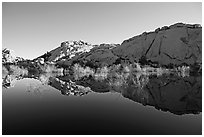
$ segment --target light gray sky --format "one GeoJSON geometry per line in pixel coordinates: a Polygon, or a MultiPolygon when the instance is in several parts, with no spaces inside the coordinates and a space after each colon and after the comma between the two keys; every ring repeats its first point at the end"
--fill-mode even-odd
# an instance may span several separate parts
{"type": "Polygon", "coordinates": [[[8,3],[2,3],[3,25],[2,31],[3,40],[3,46],[15,51],[15,54],[20,57],[32,59],[45,53],[59,46],[61,42],[68,40],[82,40],[91,44],[110,43],[114,43],[121,44],[123,40],[124,40],[147,31],[153,31],[157,28],[166,25],[170,25],[179,22],[194,24],[202,24],[202,2],[192,3],[188,2],[184,3],[149,3],[151,2],[141,3],[137,2],[131,3],[117,2],[119,3],[98,3],[100,2],[92,3],[88,2],[84,3],[73,3],[69,2],[65,3],[8,3]]]}

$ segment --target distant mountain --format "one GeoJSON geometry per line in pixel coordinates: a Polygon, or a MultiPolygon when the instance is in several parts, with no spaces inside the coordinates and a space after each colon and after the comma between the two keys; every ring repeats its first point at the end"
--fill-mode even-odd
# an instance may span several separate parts
{"type": "Polygon", "coordinates": [[[6,48],[5,47],[2,51],[2,61],[3,65],[5,63],[15,63],[19,61],[23,61],[24,59],[20,57],[18,57],[13,53],[15,52],[6,48]]]}

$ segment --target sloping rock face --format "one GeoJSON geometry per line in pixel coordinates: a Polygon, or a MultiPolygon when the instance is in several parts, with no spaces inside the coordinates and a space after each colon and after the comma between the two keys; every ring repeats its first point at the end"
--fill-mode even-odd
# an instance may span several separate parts
{"type": "Polygon", "coordinates": [[[118,58],[117,56],[113,54],[112,49],[118,46],[118,44],[102,44],[98,46],[94,46],[89,52],[85,52],[79,55],[74,56],[72,59],[68,60],[62,60],[57,63],[62,65],[62,64],[66,66],[72,65],[76,63],[78,63],[82,65],[88,66],[92,68],[97,67],[108,66],[113,64],[118,58]]]}
{"type": "Polygon", "coordinates": [[[99,67],[111,65],[115,62],[118,57],[113,54],[111,50],[110,51],[111,46],[107,45],[107,47],[106,47],[102,45],[101,46],[94,48],[88,53],[83,55],[79,58],[76,60],[81,61],[82,61],[86,63],[90,63],[94,65],[99,67]]]}
{"type": "Polygon", "coordinates": [[[117,48],[112,49],[114,54],[115,55],[119,57],[131,61],[129,62],[137,61],[137,62],[142,58],[147,60],[153,62],[157,63],[161,65],[170,65],[168,64],[179,65],[186,64],[191,65],[195,63],[201,64],[202,62],[202,27],[199,25],[193,25],[178,23],[167,27],[167,26],[160,28],[156,29],[154,32],[144,33],[142,35],[136,36],[124,41],[121,45],[116,47],[117,48]]]}
{"type": "Polygon", "coordinates": [[[122,44],[108,44],[92,45],[86,42],[80,41],[66,41],[61,43],[61,46],[35,59],[36,61],[45,62],[53,63],[65,68],[71,66],[76,63],[78,63],[83,66],[88,66],[94,68],[106,66],[110,66],[114,64],[129,63],[139,62],[143,65],[159,65],[159,67],[166,67],[188,65],[197,66],[201,66],[202,62],[202,27],[196,24],[194,25],[179,23],[167,27],[167,26],[157,29],[153,32],[144,33],[140,35],[131,38],[122,42],[122,44]]]}
{"type": "Polygon", "coordinates": [[[19,57],[16,57],[13,51],[6,48],[5,47],[2,51],[2,62],[3,64],[8,63],[14,63],[19,61],[23,61],[23,58],[19,57]]]}
{"type": "Polygon", "coordinates": [[[66,41],[61,43],[61,46],[35,59],[33,60],[36,60],[40,58],[44,59],[45,62],[57,62],[63,59],[70,59],[75,56],[85,52],[89,52],[94,46],[86,42],[84,42],[80,40],[78,41],[66,41]]]}

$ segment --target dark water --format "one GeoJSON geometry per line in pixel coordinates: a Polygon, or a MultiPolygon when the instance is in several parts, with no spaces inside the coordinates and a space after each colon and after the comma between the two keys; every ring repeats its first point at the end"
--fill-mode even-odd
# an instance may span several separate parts
{"type": "Polygon", "coordinates": [[[121,79],[126,76],[108,79],[104,78],[96,80],[94,77],[85,77],[75,81],[73,77],[54,74],[42,74],[40,75],[19,76],[9,75],[5,76],[3,80],[2,115],[2,124],[3,134],[75,134],[79,135],[84,134],[113,134],[117,135],[124,134],[146,134],[202,134],[202,76],[190,76],[184,77],[172,75],[153,76],[148,76],[128,75],[127,79],[121,79]]]}

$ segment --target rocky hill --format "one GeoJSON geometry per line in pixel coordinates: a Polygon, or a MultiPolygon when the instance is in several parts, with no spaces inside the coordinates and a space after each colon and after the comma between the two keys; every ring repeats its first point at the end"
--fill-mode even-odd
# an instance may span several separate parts
{"type": "Polygon", "coordinates": [[[48,52],[41,56],[36,58],[37,59],[33,59],[36,60],[42,58],[43,58],[45,62],[53,62],[55,63],[61,60],[66,60],[66,59],[68,60],[77,55],[81,55],[80,54],[85,52],[89,52],[94,46],[86,42],[84,42],[80,40],[78,41],[68,41],[62,42],[60,46],[55,49],[51,50],[53,51],[48,52]]]}
{"type": "MultiPolygon", "coordinates": [[[[60,46],[32,60],[42,65],[46,62],[47,63],[56,65],[60,67],[68,67],[74,65],[76,62],[82,66],[88,66],[92,68],[115,65],[120,64],[127,63],[131,64],[136,62],[145,65],[151,65],[159,67],[164,67],[181,66],[185,65],[190,66],[201,66],[202,62],[202,27],[197,24],[191,25],[189,24],[177,23],[170,26],[165,26],[161,28],[157,28],[155,31],[142,33],[142,34],[123,41],[122,44],[108,44],[92,45],[86,42],[80,41],[68,41],[62,42],[60,46]]],[[[8,49],[3,50],[2,58],[3,62],[14,62],[21,59],[12,56],[8,49]]]]}
{"type": "Polygon", "coordinates": [[[178,23],[167,27],[167,26],[160,28],[157,29],[153,32],[146,33],[146,32],[138,36],[133,37],[127,40],[123,41],[121,45],[113,49],[113,53],[119,57],[130,61],[138,61],[142,59],[157,63],[163,65],[167,65],[171,64],[176,65],[188,64],[189,65],[197,63],[202,63],[202,27],[199,25],[192,25],[188,24],[178,23]]]}
{"type": "Polygon", "coordinates": [[[179,23],[166,27],[158,28],[152,32],[145,32],[142,34],[123,41],[122,44],[112,44],[114,45],[106,44],[102,44],[93,48],[90,48],[89,52],[83,52],[83,54],[79,54],[68,60],[63,60],[57,63],[67,66],[71,65],[75,63],[78,63],[82,65],[87,65],[91,67],[100,67],[105,65],[109,66],[114,64],[139,62],[142,64],[155,64],[158,66],[167,67],[176,66],[189,65],[188,66],[202,63],[202,27],[196,24],[194,25],[179,23]]]}
{"type": "Polygon", "coordinates": [[[69,66],[74,64],[77,63],[78,63],[84,66],[88,66],[92,68],[95,68],[105,66],[109,66],[114,64],[118,58],[118,57],[113,54],[112,49],[113,49],[120,45],[118,44],[99,44],[101,45],[97,45],[88,52],[85,52],[82,54],[75,56],[70,60],[64,60],[60,62],[57,63],[64,66],[69,66]]]}
{"type": "Polygon", "coordinates": [[[16,57],[14,53],[15,52],[6,48],[5,48],[3,49],[2,50],[2,62],[3,64],[8,63],[16,63],[17,62],[25,60],[24,59],[20,57],[16,57]]]}
{"type": "Polygon", "coordinates": [[[82,61],[82,63],[86,63],[95,64],[96,66],[100,66],[102,64],[108,64],[110,65],[115,62],[116,56],[114,58],[114,56],[111,50],[116,47],[120,45],[118,44],[108,44],[92,45],[86,42],[80,40],[78,41],[66,41],[61,43],[61,46],[60,46],[53,50],[48,52],[41,56],[33,60],[39,62],[42,64],[44,62],[57,64],[61,66],[70,66],[74,61],[74,63],[82,61]],[[107,61],[108,59],[108,63],[107,61]]]}

